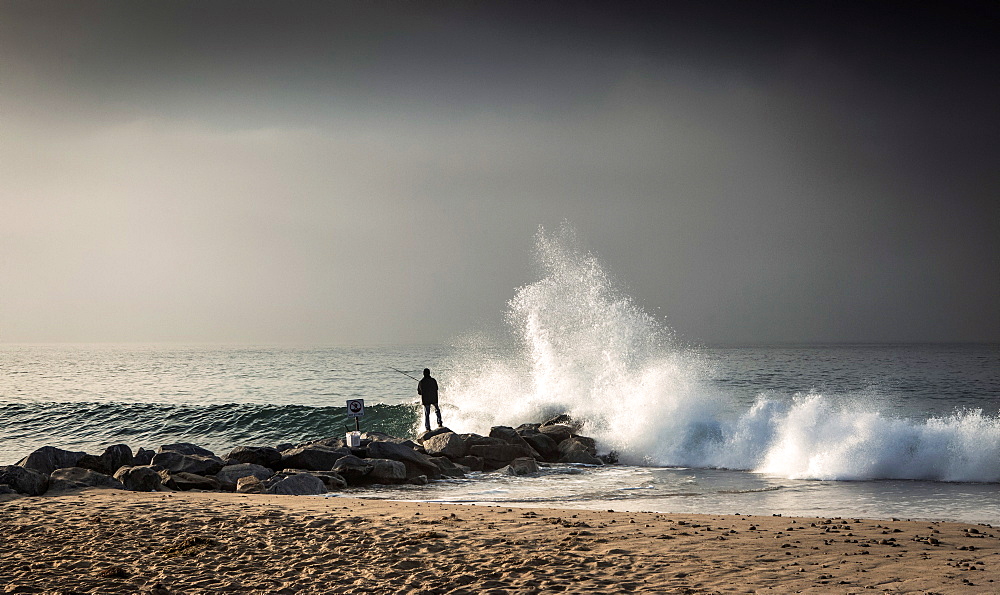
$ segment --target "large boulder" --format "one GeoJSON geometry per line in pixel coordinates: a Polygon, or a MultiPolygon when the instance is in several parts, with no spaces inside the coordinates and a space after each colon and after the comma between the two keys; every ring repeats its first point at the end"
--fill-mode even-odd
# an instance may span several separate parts
{"type": "Polygon", "coordinates": [[[567,414],[559,414],[541,423],[539,429],[550,426],[557,425],[562,425],[568,427],[572,433],[578,432],[582,427],[582,423],[574,419],[567,414]]]}
{"type": "Polygon", "coordinates": [[[60,468],[77,466],[78,461],[87,453],[80,451],[69,451],[50,446],[45,446],[33,452],[18,462],[18,466],[40,473],[47,477],[55,470],[60,468]]]}
{"type": "Polygon", "coordinates": [[[510,475],[521,476],[538,473],[540,469],[534,458],[526,457],[522,457],[513,460],[510,464],[499,470],[499,472],[510,475]]]}
{"type": "Polygon", "coordinates": [[[284,469],[292,468],[297,469],[324,471],[332,470],[337,460],[351,453],[349,449],[318,445],[308,445],[294,448],[281,452],[282,456],[279,466],[284,469]]]}
{"type": "Polygon", "coordinates": [[[225,458],[228,462],[233,462],[258,465],[259,466],[275,469],[279,467],[282,456],[281,452],[274,448],[269,447],[251,446],[241,446],[233,449],[225,458]]]}
{"type": "Polygon", "coordinates": [[[102,474],[112,476],[121,466],[130,466],[134,464],[134,456],[130,447],[124,444],[118,444],[106,448],[104,452],[99,456],[86,454],[78,461],[77,466],[83,468],[92,470],[102,474]]]}
{"type": "Polygon", "coordinates": [[[266,488],[266,493],[270,494],[291,495],[316,495],[328,492],[322,480],[307,473],[296,473],[290,475],[284,476],[278,481],[270,485],[266,488]]]}
{"type": "Polygon", "coordinates": [[[484,461],[484,468],[489,469],[497,469],[506,465],[515,459],[521,457],[531,457],[535,454],[533,450],[521,445],[504,444],[489,444],[477,445],[470,447],[469,451],[471,455],[481,457],[484,461]]]}
{"type": "Polygon", "coordinates": [[[603,465],[605,461],[590,454],[584,450],[570,452],[561,456],[558,462],[563,463],[579,463],[591,465],[603,465]]]}
{"type": "Polygon", "coordinates": [[[162,484],[173,489],[185,491],[193,490],[216,491],[220,490],[220,483],[215,479],[191,473],[183,472],[174,473],[164,470],[159,472],[162,484]]]}
{"type": "Polygon", "coordinates": [[[39,496],[45,493],[49,486],[49,476],[29,468],[12,464],[11,466],[0,466],[0,485],[6,485],[18,493],[31,496],[39,496]]]}
{"type": "Polygon", "coordinates": [[[420,434],[417,438],[417,442],[422,443],[428,439],[441,434],[452,433],[454,432],[447,427],[440,427],[433,430],[428,430],[420,434]]]}
{"type": "Polygon", "coordinates": [[[157,453],[169,452],[176,452],[185,455],[196,455],[209,457],[213,457],[216,455],[211,451],[191,443],[173,443],[175,444],[161,445],[157,453]]]}
{"type": "Polygon", "coordinates": [[[334,471],[317,471],[295,470],[286,470],[281,473],[287,475],[294,473],[306,473],[315,477],[321,480],[328,491],[336,491],[344,489],[348,487],[348,482],[338,473],[334,471]]]}
{"type": "Polygon", "coordinates": [[[447,432],[435,435],[423,441],[423,446],[427,454],[433,456],[442,455],[453,459],[466,456],[468,449],[467,442],[453,432],[447,432]]]}
{"type": "Polygon", "coordinates": [[[267,479],[274,475],[273,471],[267,467],[261,465],[250,463],[242,463],[223,467],[220,471],[216,473],[215,478],[223,490],[230,491],[234,491],[237,486],[238,480],[244,477],[253,476],[263,480],[267,479]]]}
{"type": "Polygon", "coordinates": [[[373,483],[382,484],[396,484],[404,482],[407,477],[407,471],[406,466],[403,462],[387,459],[366,459],[372,466],[371,472],[367,475],[367,479],[373,483]]]}
{"type": "Polygon", "coordinates": [[[468,455],[466,456],[454,459],[453,462],[467,468],[471,471],[480,471],[484,470],[485,463],[482,457],[468,455]]]}
{"type": "Polygon", "coordinates": [[[151,464],[163,467],[172,473],[190,473],[203,476],[216,474],[225,464],[222,459],[213,455],[183,454],[178,451],[162,450],[153,457],[151,464]]]}
{"type": "Polygon", "coordinates": [[[351,485],[360,485],[368,482],[367,477],[372,471],[374,466],[369,459],[362,459],[354,455],[346,455],[337,461],[333,466],[333,470],[340,475],[351,485]]]}
{"type": "Polygon", "coordinates": [[[395,460],[403,462],[407,468],[407,477],[413,477],[423,474],[433,479],[440,476],[439,469],[429,456],[418,452],[404,445],[386,441],[378,441],[370,443],[367,449],[369,458],[382,458],[395,460]]]}
{"type": "Polygon", "coordinates": [[[56,491],[80,489],[90,487],[104,487],[124,490],[126,486],[121,482],[108,475],[93,470],[80,467],[70,467],[55,470],[49,477],[49,491],[56,491]]]}
{"type": "Polygon", "coordinates": [[[115,473],[114,478],[118,480],[124,484],[125,489],[132,491],[141,491],[145,492],[159,490],[162,485],[161,477],[158,473],[158,469],[151,465],[146,466],[128,466],[122,467],[115,473]]]}
{"type": "Polygon", "coordinates": [[[533,434],[523,434],[522,436],[527,443],[542,457],[542,460],[550,462],[556,462],[561,455],[558,444],[552,437],[547,434],[537,432],[533,434]]]}

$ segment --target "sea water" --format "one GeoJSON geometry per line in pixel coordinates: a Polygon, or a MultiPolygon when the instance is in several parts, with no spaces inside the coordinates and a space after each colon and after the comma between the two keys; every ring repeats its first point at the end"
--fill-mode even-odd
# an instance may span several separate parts
{"type": "Polygon", "coordinates": [[[510,477],[489,473],[422,486],[349,490],[349,496],[456,502],[684,512],[939,519],[1000,524],[1000,345],[760,345],[713,347],[680,340],[615,287],[600,263],[565,231],[538,236],[539,279],[515,290],[501,332],[471,332],[448,345],[335,348],[281,346],[131,345],[0,345],[0,464],[10,464],[42,445],[99,453],[110,443],[149,448],[176,441],[195,442],[223,454],[236,445],[274,445],[342,434],[352,423],[344,409],[346,399],[366,399],[362,429],[413,436],[422,422],[413,378],[429,366],[441,383],[444,420],[454,431],[487,433],[492,425],[518,425],[566,412],[583,423],[582,433],[595,437],[601,451],[615,450],[623,464],[605,467],[558,465],[544,468],[538,477],[510,477]]]}

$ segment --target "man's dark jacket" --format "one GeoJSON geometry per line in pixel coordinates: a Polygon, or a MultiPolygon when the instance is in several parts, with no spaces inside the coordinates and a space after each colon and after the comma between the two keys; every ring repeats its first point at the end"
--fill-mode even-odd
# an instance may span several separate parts
{"type": "Polygon", "coordinates": [[[417,391],[421,396],[422,400],[422,404],[426,405],[438,403],[438,385],[435,379],[429,376],[424,376],[418,383],[417,391]]]}

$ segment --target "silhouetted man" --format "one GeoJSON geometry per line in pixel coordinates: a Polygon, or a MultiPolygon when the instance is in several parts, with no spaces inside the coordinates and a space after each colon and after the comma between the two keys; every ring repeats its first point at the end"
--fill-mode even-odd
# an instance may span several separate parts
{"type": "Polygon", "coordinates": [[[426,368],[423,371],[423,378],[418,383],[417,391],[421,398],[425,411],[425,427],[427,431],[431,431],[430,422],[430,410],[432,404],[436,410],[438,428],[443,425],[441,414],[438,404],[438,385],[436,381],[430,374],[430,370],[426,368]]]}

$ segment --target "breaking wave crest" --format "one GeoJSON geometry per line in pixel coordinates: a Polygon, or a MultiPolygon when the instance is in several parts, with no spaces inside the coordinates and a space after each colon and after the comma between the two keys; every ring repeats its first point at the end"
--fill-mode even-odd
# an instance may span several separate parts
{"type": "Polygon", "coordinates": [[[604,450],[617,450],[623,462],[648,465],[723,468],[754,471],[799,479],[855,480],[874,479],[914,479],[966,482],[1000,482],[1000,417],[977,410],[957,411],[949,416],[916,420],[891,417],[859,402],[840,402],[821,394],[759,396],[749,409],[725,398],[706,381],[709,364],[694,350],[681,346],[665,326],[645,312],[613,282],[596,257],[580,248],[573,229],[565,224],[553,235],[540,228],[535,240],[541,279],[519,288],[507,306],[508,333],[499,338],[469,337],[451,366],[453,374],[443,389],[460,410],[452,414],[450,425],[458,430],[484,432],[491,426],[531,422],[565,412],[584,423],[583,433],[596,437],[604,450]]]}

